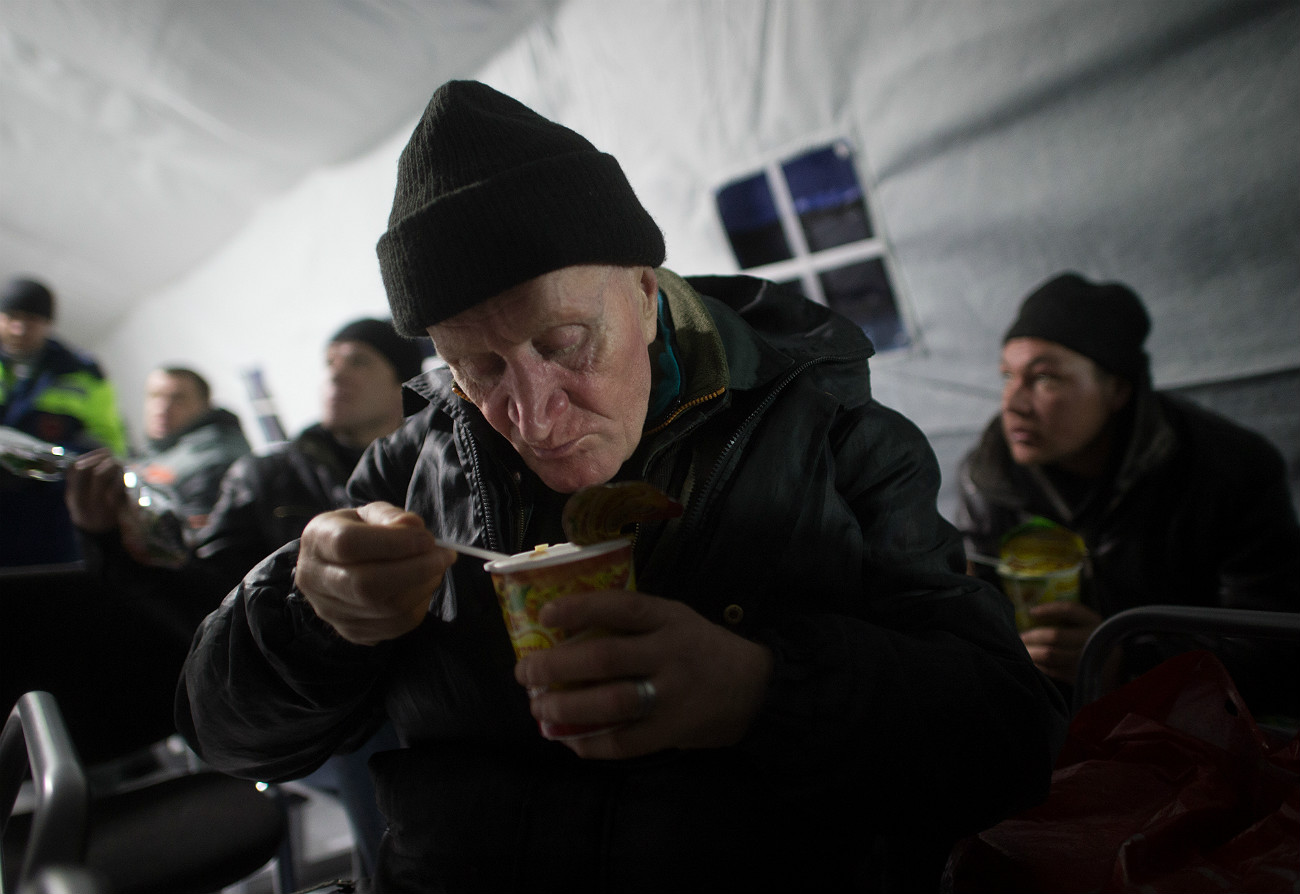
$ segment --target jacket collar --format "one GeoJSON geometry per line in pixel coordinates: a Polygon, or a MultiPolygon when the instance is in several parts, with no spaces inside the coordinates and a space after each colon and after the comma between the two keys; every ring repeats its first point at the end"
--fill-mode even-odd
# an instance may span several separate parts
{"type": "MultiPolygon", "coordinates": [[[[1072,521],[1070,508],[1039,467],[1019,467],[1012,459],[1002,431],[1000,417],[996,415],[987,426],[970,464],[970,480],[993,504],[1022,509],[1030,502],[1024,488],[1028,479],[1066,520],[1072,521]]],[[[1109,496],[1105,504],[1105,511],[1112,509],[1136,484],[1148,472],[1164,463],[1177,447],[1177,435],[1163,411],[1160,396],[1149,387],[1135,389],[1133,411],[1122,459],[1108,486],[1109,496]]]]}

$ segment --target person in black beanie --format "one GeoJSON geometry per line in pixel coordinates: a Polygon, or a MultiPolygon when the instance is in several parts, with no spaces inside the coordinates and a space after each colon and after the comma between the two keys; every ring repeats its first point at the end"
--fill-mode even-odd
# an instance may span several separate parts
{"type": "Polygon", "coordinates": [[[858,325],[776,284],[748,277],[681,277],[663,267],[667,244],[615,160],[575,132],[480,82],[452,81],[436,90],[399,161],[392,215],[376,249],[395,322],[405,336],[431,338],[443,363],[409,383],[429,405],[367,451],[348,485],[353,508],[324,514],[248,575],[197,635],[177,695],[177,725],[205,760],[226,772],[257,779],[293,778],[389,719],[404,747],[370,758],[387,829],[373,881],[376,892],[499,891],[936,890],[950,842],[1045,797],[1066,706],[1025,654],[1002,596],[965,572],[959,536],[937,513],[938,464],[918,428],[871,399],[867,362],[873,348],[858,325]],[[636,588],[570,596],[542,611],[544,624],[606,633],[515,657],[483,561],[457,556],[455,542],[513,554],[567,539],[561,516],[570,495],[591,486],[646,481],[685,507],[680,518],[641,520],[633,534],[636,588]],[[573,723],[596,731],[572,738],[573,723]]]}
{"type": "MultiPolygon", "coordinates": [[[[32,278],[20,277],[9,280],[0,291],[0,425],[65,449],[70,455],[103,447],[122,457],[127,450],[126,435],[114,388],[94,358],[52,337],[57,302],[51,288],[32,278]]],[[[82,558],[64,500],[64,482],[27,479],[0,467],[0,567],[70,564],[82,558]]]]}
{"type": "MultiPolygon", "coordinates": [[[[321,394],[321,418],[290,440],[273,444],[264,453],[243,455],[228,465],[205,522],[190,542],[192,554],[181,568],[153,567],[127,551],[120,530],[124,493],[121,463],[102,452],[77,459],[69,475],[70,501],[90,569],[122,595],[130,594],[135,605],[156,606],[167,627],[188,642],[200,622],[262,558],[298,538],[314,515],[348,505],[346,482],[372,441],[392,433],[422,400],[402,384],[421,373],[426,351],[414,340],[398,335],[389,319],[363,318],[347,322],[331,335],[324,347],[325,377],[321,394]]],[[[325,782],[337,791],[352,824],[356,846],[364,867],[373,867],[383,826],[364,761],[377,748],[396,745],[391,727],[386,726],[359,747],[334,759],[308,783],[325,782]]],[[[178,667],[160,662],[159,673],[174,681],[178,667]]]]}
{"type": "MultiPolygon", "coordinates": [[[[1094,282],[1072,271],[1053,276],[1029,293],[1003,339],[1001,370],[1004,382],[1001,411],[960,466],[958,523],[971,554],[996,556],[1006,533],[1038,516],[1079,533],[1088,551],[1080,581],[1080,601],[1043,604],[1028,610],[1034,624],[1021,635],[1036,664],[1071,696],[1083,644],[1103,619],[1128,608],[1155,603],[1300,611],[1300,532],[1280,452],[1262,437],[1174,395],[1153,391],[1145,342],[1152,324],[1140,298],[1122,282],[1094,282]]],[[[1219,646],[1241,688],[1265,711],[1297,712],[1294,678],[1277,650],[1235,642],[1219,646]]],[[[1173,642],[1164,647],[1129,648],[1122,674],[1132,676],[1187,644],[1173,642]]],[[[972,569],[996,582],[993,568],[972,569]]]]}

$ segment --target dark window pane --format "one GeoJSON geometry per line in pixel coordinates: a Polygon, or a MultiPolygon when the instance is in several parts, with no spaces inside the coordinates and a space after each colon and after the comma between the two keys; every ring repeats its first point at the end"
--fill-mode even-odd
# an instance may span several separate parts
{"type": "Polygon", "coordinates": [[[810,250],[814,252],[839,245],[871,238],[873,234],[869,217],[848,144],[841,142],[806,153],[783,164],[782,168],[810,250]]]}
{"type": "Polygon", "coordinates": [[[879,353],[908,346],[910,339],[899,313],[894,293],[882,260],[876,258],[821,273],[819,277],[828,306],[854,321],[864,329],[879,353]]]}
{"type": "Polygon", "coordinates": [[[779,216],[765,175],[760,174],[727,185],[718,190],[716,200],[721,219],[739,266],[744,269],[791,258],[792,253],[780,223],[779,216]]]}

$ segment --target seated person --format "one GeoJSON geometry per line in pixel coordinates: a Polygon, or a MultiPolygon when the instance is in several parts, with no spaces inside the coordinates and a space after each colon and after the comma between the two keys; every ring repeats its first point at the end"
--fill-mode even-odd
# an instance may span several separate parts
{"type": "Polygon", "coordinates": [[[237,461],[226,476],[207,526],[200,532],[196,548],[197,560],[220,575],[228,592],[253,566],[280,547],[300,537],[307,523],[318,513],[347,506],[346,484],[366,448],[376,439],[397,430],[407,409],[424,404],[413,392],[404,392],[402,384],[422,372],[423,350],[414,340],[401,337],[387,320],[364,318],[349,322],[331,336],[324,349],[325,377],[322,386],[320,419],[287,442],[237,461]]]}
{"type": "MultiPolygon", "coordinates": [[[[79,454],[101,446],[122,457],[126,452],[125,429],[117,407],[114,389],[92,357],[67,346],[52,336],[57,303],[53,292],[40,281],[15,277],[0,292],[0,425],[79,454]]],[[[72,563],[82,559],[77,537],[65,503],[64,482],[27,478],[0,468],[0,567],[72,563]]]]}
{"type": "Polygon", "coordinates": [[[664,237],[637,199],[617,162],[579,135],[480,83],[455,81],[437,89],[401,158],[390,227],[377,246],[394,320],[406,336],[429,336],[447,365],[410,383],[431,404],[367,450],[348,487],[355,507],[317,515],[296,542],[257,566],[199,630],[177,694],[177,723],[201,756],[222,771],[258,779],[296,778],[390,719],[405,746],[371,758],[387,829],[374,882],[377,892],[514,890],[534,878],[582,891],[868,890],[883,878],[936,888],[949,842],[1043,799],[1066,718],[1061,697],[1027,657],[1002,596],[965,572],[959,536],[937,513],[938,464],[918,428],[870,398],[867,360],[873,349],[859,326],[777,285],[748,277],[684,279],[663,268],[664,237]],[[609,634],[531,653],[516,663],[489,575],[439,542],[443,538],[510,552],[564,540],[560,511],[572,492],[619,479],[648,481],[685,505],[682,518],[641,524],[635,538],[636,591],[600,591],[551,603],[542,621],[571,630],[600,628],[609,634]],[[597,735],[558,739],[538,723],[601,725],[597,735]]]}
{"type": "MultiPolygon", "coordinates": [[[[402,422],[405,407],[402,383],[420,373],[424,354],[416,341],[399,336],[389,321],[365,318],[349,322],[331,336],[324,348],[325,375],[321,395],[321,419],[287,443],[274,445],[267,453],[239,455],[221,478],[204,525],[194,536],[194,556],[179,570],[144,567],[119,553],[115,557],[115,578],[125,590],[143,595],[142,602],[182,602],[192,607],[184,634],[188,641],[199,621],[264,557],[299,536],[310,519],[318,513],[348,505],[345,486],[364,449],[376,438],[393,432],[402,422]]],[[[391,728],[386,726],[359,749],[330,761],[324,772],[306,780],[335,789],[348,812],[364,867],[372,867],[383,827],[364,762],[372,752],[397,744],[391,728]]],[[[117,514],[95,518],[84,507],[110,505],[121,497],[121,468],[105,456],[80,458],[70,477],[71,504],[82,510],[73,514],[87,527],[98,523],[116,539],[117,514]]],[[[154,390],[146,406],[146,422],[152,421],[150,408],[160,411],[177,401],[153,402],[154,390]]],[[[413,392],[411,406],[424,403],[413,392]]]]}
{"type": "Polygon", "coordinates": [[[144,516],[127,512],[130,501],[121,463],[105,450],[80,458],[70,472],[66,500],[90,569],[100,571],[106,562],[125,561],[119,554],[124,546],[136,560],[149,564],[182,565],[217,498],[222,478],[233,461],[252,451],[237,416],[228,410],[212,405],[209,382],[193,369],[165,365],[152,370],[146,378],[143,412],[147,449],[125,467],[156,501],[155,513],[166,513],[175,524],[164,529],[157,519],[150,520],[159,527],[148,531],[144,516]],[[92,488],[87,469],[98,469],[92,488]]]}
{"type": "MultiPolygon", "coordinates": [[[[1074,273],[1063,273],[1041,284],[1024,300],[1002,343],[1001,368],[1003,379],[1002,410],[961,465],[958,522],[970,553],[996,556],[1004,534],[1035,516],[1049,519],[1081,535],[1087,549],[1080,585],[1080,601],[1044,604],[1030,610],[1035,626],[1021,634],[1035,663],[1069,692],[1086,639],[1104,618],[1131,607],[1160,604],[1300,611],[1300,533],[1280,452],[1261,436],[1182,399],[1153,390],[1144,343],[1152,324],[1138,295],[1121,283],[1094,283],[1074,273]]],[[[1243,693],[1268,710],[1294,711],[1295,678],[1285,649],[1233,642],[1224,655],[1243,693]]],[[[1131,675],[1168,655],[1159,648],[1135,646],[1125,658],[1131,675]]],[[[992,568],[979,570],[996,581],[992,568]]]]}
{"type": "Polygon", "coordinates": [[[252,452],[238,417],[230,411],[212,404],[210,386],[203,376],[191,369],[168,365],[151,371],[145,382],[144,426],[148,444],[143,455],[132,461],[131,467],[142,483],[164,489],[172,496],[185,526],[187,541],[204,525],[219,492],[222,477],[233,461],[252,452]]]}

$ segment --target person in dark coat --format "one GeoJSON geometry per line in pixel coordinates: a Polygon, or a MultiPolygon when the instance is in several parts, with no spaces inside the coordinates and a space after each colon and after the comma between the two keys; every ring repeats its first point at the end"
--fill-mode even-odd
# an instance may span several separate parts
{"type": "MultiPolygon", "coordinates": [[[[151,567],[123,548],[118,528],[122,468],[108,457],[78,459],[71,484],[88,551],[96,568],[124,594],[172,619],[177,634],[188,640],[201,619],[265,556],[299,537],[308,521],[316,514],[347,505],[346,484],[366,445],[399,427],[407,405],[401,384],[421,371],[423,351],[415,341],[400,337],[388,320],[362,318],[347,323],[331,336],[324,349],[326,376],[322,387],[321,418],[289,442],[275,445],[261,455],[244,450],[226,459],[217,478],[202,481],[207,504],[186,503],[203,514],[202,523],[187,542],[192,549],[179,569],[151,567]],[[92,506],[113,508],[95,517],[87,509],[92,506]]],[[[212,427],[220,421],[206,399],[190,371],[168,368],[151,375],[147,385],[145,418],[152,451],[131,468],[148,484],[170,488],[179,496],[197,496],[200,488],[185,483],[200,474],[198,459],[212,456],[228,435],[212,427]],[[176,480],[187,469],[191,476],[176,480]]],[[[371,866],[383,829],[364,762],[371,752],[396,742],[389,728],[361,748],[329,763],[327,785],[337,789],[351,820],[363,863],[371,866]]]]}
{"type": "Polygon", "coordinates": [[[420,374],[425,353],[415,341],[399,336],[388,320],[363,318],[347,323],[331,336],[325,347],[326,376],[323,384],[320,420],[304,429],[291,441],[273,446],[267,453],[241,458],[225,475],[216,504],[196,543],[196,559],[219,576],[225,592],[234,587],[254,565],[283,545],[298,539],[313,515],[349,505],[345,487],[366,446],[399,428],[406,410],[422,403],[413,394],[405,398],[402,383],[420,374]]]}
{"type": "MultiPolygon", "coordinates": [[[[1131,607],[1160,604],[1300,611],[1300,532],[1281,453],[1262,436],[1176,396],[1153,390],[1144,344],[1152,323],[1138,295],[1121,282],[1093,282],[1076,273],[1062,273],[1040,284],[1024,300],[1004,339],[1001,362],[1004,385],[1001,410],[961,466],[958,523],[973,554],[997,556],[1003,535],[1034,517],[1046,518],[1077,533],[1087,546],[1078,602],[1046,603],[1030,610],[1035,625],[1021,635],[1037,665],[1070,693],[1085,641],[1102,620],[1131,607]]],[[[1295,712],[1297,669],[1283,648],[1234,642],[1219,647],[1242,690],[1267,711],[1295,712]]],[[[1126,654],[1124,676],[1131,676],[1181,648],[1215,643],[1174,641],[1137,643],[1126,654]]],[[[997,580],[991,568],[980,572],[997,580]]]]}
{"type": "Polygon", "coordinates": [[[212,404],[210,385],[202,375],[188,367],[162,366],[150,372],[145,383],[144,426],[147,443],[143,454],[129,464],[141,482],[169,493],[184,524],[188,539],[205,524],[219,492],[222,477],[236,459],[252,452],[237,415],[226,409],[212,404]]]}
{"type": "Polygon", "coordinates": [[[370,760],[388,827],[373,882],[377,892],[830,890],[935,889],[949,842],[1043,799],[1065,723],[1065,704],[1019,643],[1006,599],[965,572],[960,537],[937,513],[938,463],[918,428],[871,398],[867,360],[874,350],[859,326],[777,285],[748,277],[682,278],[664,267],[665,241],[615,161],[577,134],[479,82],[452,81],[436,91],[402,156],[392,217],[377,250],[395,322],[404,335],[430,336],[445,364],[408,383],[429,405],[367,450],[348,487],[354,508],[317,515],[296,542],[265,559],[201,626],[177,693],[177,723],[202,757],[225,772],[259,778],[292,778],[387,721],[404,745],[370,760]],[[599,627],[609,635],[514,657],[489,575],[444,540],[510,553],[564,540],[560,514],[570,493],[609,481],[647,481],[685,506],[680,518],[640,523],[633,542],[638,589],[576,595],[550,605],[548,622],[571,631],[599,627]],[[603,733],[568,739],[543,731],[568,722],[599,725],[603,733]]]}
{"type": "MultiPolygon", "coordinates": [[[[122,458],[127,452],[125,429],[116,401],[115,390],[95,359],[52,338],[57,303],[53,291],[41,281],[22,277],[9,280],[0,292],[0,426],[27,435],[74,455],[102,447],[122,458]]],[[[78,562],[82,558],[75,529],[65,503],[65,481],[27,478],[0,466],[0,567],[51,565],[78,562]]]]}

